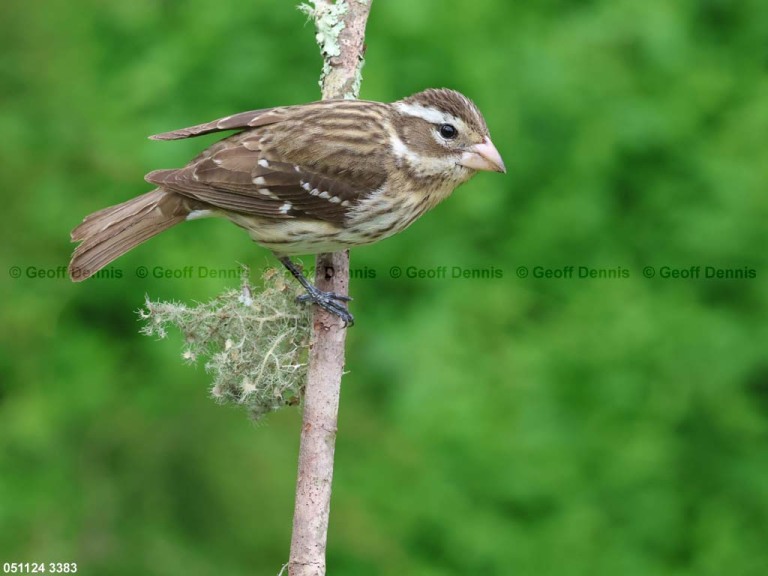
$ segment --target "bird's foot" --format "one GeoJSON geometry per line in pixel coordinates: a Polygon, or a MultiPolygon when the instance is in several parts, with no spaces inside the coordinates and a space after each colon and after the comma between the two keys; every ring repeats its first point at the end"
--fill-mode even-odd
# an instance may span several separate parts
{"type": "Polygon", "coordinates": [[[337,294],[332,292],[327,292],[320,290],[315,287],[310,285],[307,289],[306,293],[297,297],[296,300],[301,303],[312,303],[332,314],[340,318],[343,322],[345,327],[350,327],[354,325],[354,318],[344,303],[352,300],[351,297],[337,294]]]}

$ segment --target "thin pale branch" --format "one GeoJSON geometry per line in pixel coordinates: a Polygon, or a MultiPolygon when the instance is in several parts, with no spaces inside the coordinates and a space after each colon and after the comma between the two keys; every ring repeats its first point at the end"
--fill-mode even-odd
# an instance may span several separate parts
{"type": "MultiPolygon", "coordinates": [[[[307,383],[305,391],[293,532],[288,566],[289,576],[323,576],[326,571],[325,560],[341,378],[344,366],[346,329],[336,317],[316,307],[314,317],[307,383]]],[[[314,17],[318,40],[324,61],[321,84],[323,99],[358,97],[363,62],[365,30],[371,0],[314,0],[311,5],[302,8],[314,17]]],[[[349,256],[347,251],[317,255],[315,284],[318,288],[342,295],[348,295],[349,275],[349,256]]]]}

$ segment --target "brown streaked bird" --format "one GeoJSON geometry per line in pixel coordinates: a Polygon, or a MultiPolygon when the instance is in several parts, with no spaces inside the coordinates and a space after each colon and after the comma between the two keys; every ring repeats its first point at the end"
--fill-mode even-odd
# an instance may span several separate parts
{"type": "Polygon", "coordinates": [[[135,246],[178,223],[206,216],[223,216],[248,231],[253,240],[271,250],[308,292],[300,300],[317,304],[351,325],[354,321],[345,304],[349,298],[316,289],[290,260],[291,255],[330,252],[371,243],[401,231],[481,170],[505,172],[504,162],[490,139],[484,118],[473,102],[453,89],[430,89],[390,104],[359,100],[334,100],[245,112],[203,124],[150,137],[156,140],[174,140],[227,130],[240,131],[210,146],[183,168],[153,171],[144,178],[158,188],[124,203],[91,214],[71,232],[72,241],[82,242],[75,250],[68,270],[73,281],[84,280],[135,246]]]}

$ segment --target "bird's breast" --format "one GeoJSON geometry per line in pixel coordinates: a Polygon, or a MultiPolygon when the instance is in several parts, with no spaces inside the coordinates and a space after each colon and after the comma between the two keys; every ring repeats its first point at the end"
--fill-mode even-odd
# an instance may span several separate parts
{"type": "Polygon", "coordinates": [[[389,181],[385,186],[362,199],[350,212],[344,229],[352,236],[359,236],[369,239],[366,243],[375,241],[403,231],[422,215],[450,195],[455,186],[450,183],[433,182],[434,186],[426,190],[422,187],[415,189],[400,181],[389,181]]]}

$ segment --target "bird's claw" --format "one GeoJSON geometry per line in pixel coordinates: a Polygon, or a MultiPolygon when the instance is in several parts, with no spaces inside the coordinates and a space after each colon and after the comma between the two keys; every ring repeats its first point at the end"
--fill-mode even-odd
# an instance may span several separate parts
{"type": "Polygon", "coordinates": [[[297,297],[296,301],[302,303],[312,303],[341,319],[345,327],[350,327],[354,325],[354,318],[343,303],[353,300],[350,296],[340,295],[331,292],[327,292],[317,289],[315,289],[297,297]]]}

